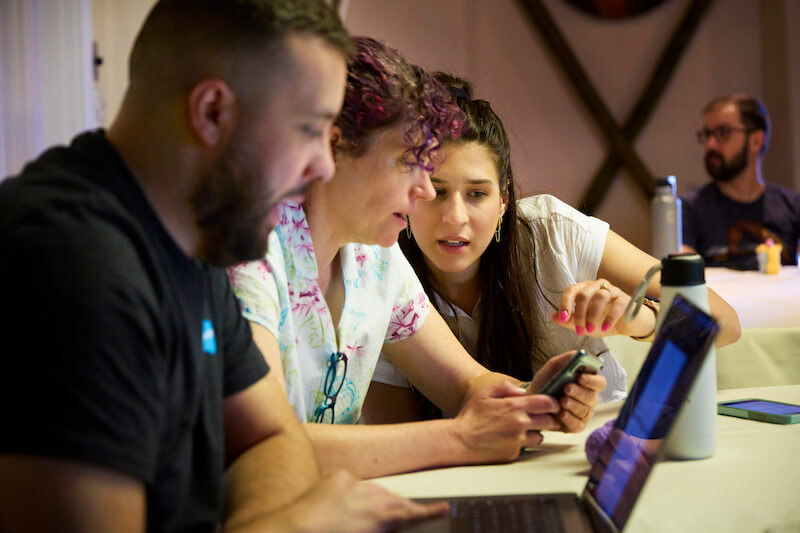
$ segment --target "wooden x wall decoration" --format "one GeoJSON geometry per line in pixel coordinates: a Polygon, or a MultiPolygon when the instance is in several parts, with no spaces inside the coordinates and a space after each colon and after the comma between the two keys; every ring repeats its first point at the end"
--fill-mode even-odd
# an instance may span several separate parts
{"type": "Polygon", "coordinates": [[[633,143],[657,104],[691,38],[714,0],[692,0],[686,12],[668,41],[643,92],[621,128],[618,124],[584,71],[570,47],[541,0],[518,0],[529,21],[539,32],[576,90],[609,143],[609,153],[595,174],[579,205],[580,210],[588,214],[593,214],[605,196],[617,172],[623,165],[627,167],[642,191],[650,199],[654,193],[653,177],[633,147],[633,143]]]}

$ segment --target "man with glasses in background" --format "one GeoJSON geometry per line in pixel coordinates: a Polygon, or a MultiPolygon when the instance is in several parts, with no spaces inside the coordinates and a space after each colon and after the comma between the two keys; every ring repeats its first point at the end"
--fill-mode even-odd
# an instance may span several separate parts
{"type": "Polygon", "coordinates": [[[769,239],[783,246],[781,258],[783,264],[796,264],[795,248],[800,236],[800,194],[765,181],[762,176],[761,165],[770,140],[770,121],[765,106],[755,98],[744,94],[731,94],[715,98],[703,109],[704,121],[702,129],[697,132],[698,141],[705,146],[705,165],[712,182],[683,196],[683,242],[685,251],[696,251],[702,255],[709,266],[724,266],[740,269],[758,269],[755,247],[769,239]]]}

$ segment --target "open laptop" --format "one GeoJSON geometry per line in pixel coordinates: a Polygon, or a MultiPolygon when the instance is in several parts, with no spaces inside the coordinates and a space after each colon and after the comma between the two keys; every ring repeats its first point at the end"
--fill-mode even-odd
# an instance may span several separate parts
{"type": "Polygon", "coordinates": [[[575,493],[511,495],[427,499],[417,500],[429,502],[445,499],[452,503],[450,516],[422,524],[411,531],[431,533],[436,532],[503,532],[566,531],[617,532],[623,529],[674,422],[700,369],[718,329],[717,321],[678,294],[674,300],[613,428],[590,472],[584,491],[580,497],[575,493]]]}

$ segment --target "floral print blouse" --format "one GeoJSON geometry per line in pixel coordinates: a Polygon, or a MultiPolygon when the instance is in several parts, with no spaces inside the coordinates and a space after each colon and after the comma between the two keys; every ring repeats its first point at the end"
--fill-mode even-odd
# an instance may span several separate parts
{"type": "Polygon", "coordinates": [[[231,267],[228,273],[245,318],[264,327],[272,333],[278,342],[289,401],[301,422],[314,422],[317,410],[326,402],[324,387],[331,356],[340,352],[346,356],[347,363],[343,381],[337,376],[337,390],[333,418],[334,423],[355,423],[359,419],[362,405],[384,342],[401,341],[413,335],[422,325],[430,309],[429,301],[412,268],[396,244],[389,248],[371,245],[348,244],[339,251],[345,288],[344,304],[338,325],[334,326],[330,312],[318,283],[318,270],[305,213],[301,205],[286,201],[280,208],[280,223],[270,236],[268,252],[264,259],[231,267]]]}

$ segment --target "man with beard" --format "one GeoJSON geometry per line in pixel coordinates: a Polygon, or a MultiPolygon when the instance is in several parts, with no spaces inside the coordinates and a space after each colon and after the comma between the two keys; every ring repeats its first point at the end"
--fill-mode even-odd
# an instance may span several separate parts
{"type": "Polygon", "coordinates": [[[275,205],[287,195],[301,201],[304,187],[314,179],[329,180],[334,172],[328,133],[342,103],[350,39],[335,13],[321,0],[162,0],[152,9],[134,44],[129,64],[130,83],[119,113],[110,128],[81,134],[67,147],[53,147],[0,186],[0,279],[2,283],[0,377],[0,528],[4,533],[39,531],[215,531],[222,521],[226,530],[375,531],[417,521],[447,509],[413,503],[341,473],[321,482],[310,443],[251,338],[221,267],[265,255],[268,231],[277,223],[275,205]]]}
{"type": "Polygon", "coordinates": [[[713,181],[683,198],[683,241],[686,251],[696,251],[703,255],[708,265],[744,269],[758,269],[755,247],[769,239],[783,245],[782,264],[796,264],[795,248],[800,236],[800,194],[763,180],[761,169],[762,161],[768,147],[770,135],[770,123],[766,108],[755,98],[742,94],[732,94],[715,98],[704,109],[704,126],[697,134],[699,142],[705,145],[705,166],[713,181]]]}

